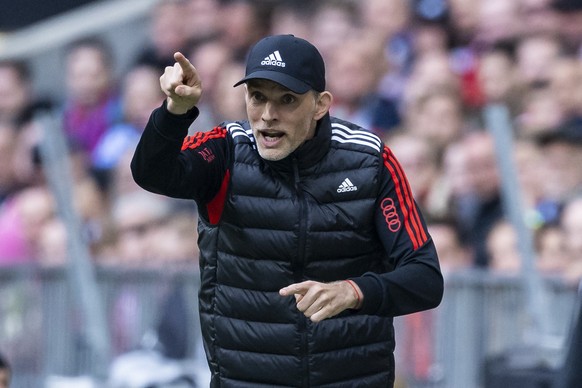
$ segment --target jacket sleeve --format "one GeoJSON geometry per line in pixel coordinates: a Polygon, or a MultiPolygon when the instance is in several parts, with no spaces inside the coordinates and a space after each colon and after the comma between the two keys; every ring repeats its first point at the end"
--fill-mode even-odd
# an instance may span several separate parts
{"type": "Polygon", "coordinates": [[[361,277],[353,279],[359,286],[364,296],[360,313],[387,316],[398,316],[437,307],[443,296],[443,278],[441,273],[436,249],[427,229],[426,224],[414,199],[405,174],[392,152],[386,146],[383,151],[383,166],[380,172],[381,189],[375,212],[376,229],[386,251],[388,273],[366,273],[361,277]]]}
{"type": "Polygon", "coordinates": [[[131,170],[135,182],[144,189],[159,194],[177,198],[193,199],[199,202],[208,202],[218,192],[227,168],[227,130],[221,127],[217,127],[210,131],[197,133],[187,137],[188,129],[200,112],[195,108],[183,115],[174,115],[167,111],[165,101],[162,106],[153,111],[136,148],[131,163],[131,170]]]}

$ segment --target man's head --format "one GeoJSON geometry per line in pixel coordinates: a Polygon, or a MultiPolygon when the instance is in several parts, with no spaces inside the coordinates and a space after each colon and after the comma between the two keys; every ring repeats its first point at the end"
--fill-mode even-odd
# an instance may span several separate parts
{"type": "Polygon", "coordinates": [[[304,142],[314,136],[317,121],[328,113],[332,100],[331,94],[325,90],[325,68],[323,60],[317,49],[309,42],[291,35],[274,35],[260,40],[251,50],[248,56],[245,77],[233,86],[245,83],[247,112],[260,155],[267,160],[280,160],[288,156],[304,142]]]}
{"type": "Polygon", "coordinates": [[[65,63],[66,75],[66,85],[69,96],[77,104],[87,107],[91,107],[100,103],[102,99],[109,91],[112,86],[113,76],[113,55],[111,47],[103,40],[96,37],[86,37],[73,42],[66,48],[65,63]]]}
{"type": "Polygon", "coordinates": [[[560,202],[564,201],[575,192],[582,188],[582,169],[579,168],[582,163],[582,122],[572,122],[566,123],[555,129],[546,131],[537,136],[537,141],[540,146],[544,162],[540,165],[546,173],[542,175],[544,176],[542,189],[544,197],[548,199],[560,202]]]}

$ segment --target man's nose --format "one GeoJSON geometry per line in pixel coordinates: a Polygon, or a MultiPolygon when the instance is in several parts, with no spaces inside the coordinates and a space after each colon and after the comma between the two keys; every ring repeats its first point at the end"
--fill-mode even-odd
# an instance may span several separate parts
{"type": "Polygon", "coordinates": [[[277,119],[277,115],[276,108],[273,103],[269,102],[267,102],[264,107],[262,115],[262,120],[268,122],[272,121],[277,119]]]}

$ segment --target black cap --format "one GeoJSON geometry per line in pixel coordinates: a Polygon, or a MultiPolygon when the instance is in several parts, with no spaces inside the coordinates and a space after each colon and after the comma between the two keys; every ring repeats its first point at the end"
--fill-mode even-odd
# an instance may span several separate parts
{"type": "Polygon", "coordinates": [[[320,53],[312,44],[305,40],[291,35],[274,35],[262,39],[251,48],[247,60],[245,77],[233,86],[237,86],[252,79],[267,79],[275,82],[298,94],[302,94],[312,89],[316,91],[321,92],[325,90],[325,68],[323,59],[320,53]]]}

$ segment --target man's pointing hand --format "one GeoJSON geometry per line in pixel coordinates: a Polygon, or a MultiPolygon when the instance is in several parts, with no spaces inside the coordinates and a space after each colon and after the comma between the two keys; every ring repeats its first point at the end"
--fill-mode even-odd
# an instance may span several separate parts
{"type": "Polygon", "coordinates": [[[202,82],[195,67],[191,63],[182,53],[177,52],[173,55],[176,62],[173,66],[166,67],[164,73],[160,78],[160,85],[162,90],[167,96],[167,107],[168,111],[174,114],[184,114],[198,104],[202,94],[202,82]]]}

